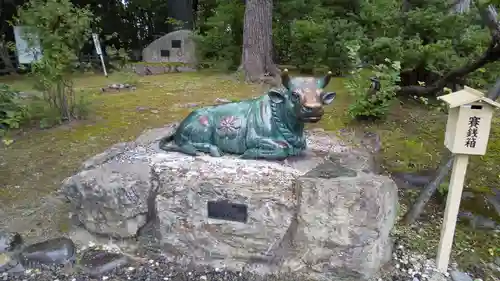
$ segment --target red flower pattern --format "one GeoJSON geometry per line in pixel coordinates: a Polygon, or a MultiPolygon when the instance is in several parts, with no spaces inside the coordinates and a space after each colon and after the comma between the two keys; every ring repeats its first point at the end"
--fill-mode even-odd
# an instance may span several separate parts
{"type": "Polygon", "coordinates": [[[222,132],[227,134],[228,133],[235,133],[239,128],[240,127],[239,120],[237,117],[233,116],[226,116],[221,119],[218,130],[219,129],[222,132]]]}

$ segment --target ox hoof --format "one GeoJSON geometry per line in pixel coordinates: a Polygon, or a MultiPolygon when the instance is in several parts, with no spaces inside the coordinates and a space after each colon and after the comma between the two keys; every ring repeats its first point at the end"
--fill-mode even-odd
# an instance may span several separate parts
{"type": "Polygon", "coordinates": [[[216,147],[212,147],[209,152],[210,156],[215,157],[220,157],[224,154],[220,151],[220,149],[216,147]]]}

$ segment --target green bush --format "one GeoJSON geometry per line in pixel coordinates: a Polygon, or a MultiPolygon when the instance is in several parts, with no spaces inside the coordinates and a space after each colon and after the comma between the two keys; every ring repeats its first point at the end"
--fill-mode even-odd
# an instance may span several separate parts
{"type": "Polygon", "coordinates": [[[0,84],[0,137],[4,136],[7,130],[19,128],[19,127],[25,118],[27,113],[26,107],[18,100],[17,93],[11,89],[8,85],[0,84]]]}
{"type": "Polygon", "coordinates": [[[28,114],[25,120],[26,125],[28,125],[42,129],[50,128],[58,125],[62,124],[60,113],[57,109],[49,105],[43,97],[33,96],[27,101],[26,106],[28,114]]]}
{"type": "MultiPolygon", "coordinates": [[[[363,73],[361,67],[351,71],[351,75],[345,80],[344,84],[349,93],[354,97],[354,102],[349,107],[348,113],[354,118],[359,119],[380,119],[386,116],[392,103],[396,96],[396,92],[399,88],[401,66],[399,61],[392,61],[386,58],[384,63],[373,66],[372,69],[376,79],[380,81],[380,90],[372,93],[368,90],[370,82],[363,73]]],[[[359,45],[348,46],[349,52],[349,56],[354,64],[360,64],[359,54],[358,56],[359,45]]]]}
{"type": "MultiPolygon", "coordinates": [[[[21,124],[25,126],[37,127],[41,129],[45,129],[60,125],[63,123],[60,115],[60,111],[47,103],[44,97],[34,95],[23,100],[25,112],[21,124]]],[[[90,101],[86,97],[88,93],[82,91],[82,92],[75,93],[75,101],[70,109],[78,119],[85,119],[90,113],[90,101]]]]}
{"type": "Polygon", "coordinates": [[[211,67],[222,70],[233,70],[237,68],[241,62],[243,25],[244,6],[241,0],[231,0],[218,2],[211,15],[205,19],[194,38],[197,45],[196,49],[198,61],[211,67]]]}
{"type": "Polygon", "coordinates": [[[36,81],[37,90],[41,91],[45,100],[51,108],[59,112],[59,119],[63,122],[78,118],[78,113],[73,110],[78,107],[78,101],[75,96],[71,75],[74,70],[74,62],[77,58],[77,55],[88,40],[92,31],[90,28],[95,19],[90,9],[76,7],[68,0],[31,0],[19,8],[17,22],[28,29],[21,35],[27,40],[29,48],[39,45],[43,53],[40,59],[32,64],[31,70],[36,81]]]}
{"type": "Polygon", "coordinates": [[[348,50],[347,46],[354,44],[362,45],[366,43],[366,38],[364,35],[364,31],[362,26],[355,22],[340,18],[336,18],[333,20],[329,21],[326,32],[327,43],[326,58],[324,62],[332,72],[333,72],[337,75],[344,75],[356,65],[352,65],[352,62],[348,55],[348,50]]]}
{"type": "MultiPolygon", "coordinates": [[[[300,0],[274,1],[273,22],[273,42],[275,63],[283,65],[293,65],[301,71],[310,73],[319,68],[327,68],[338,75],[346,75],[354,66],[386,64],[386,59],[401,62],[401,69],[404,85],[417,85],[417,82],[424,82],[428,85],[451,70],[468,64],[482,55],[490,43],[491,36],[488,30],[481,21],[477,7],[472,4],[470,12],[461,14],[451,12],[452,2],[433,0],[423,0],[415,2],[407,12],[401,12],[401,1],[395,0],[341,1],[312,0],[307,2],[300,0]],[[350,43],[360,45],[359,52],[360,60],[358,65],[352,65],[347,47],[350,43]]],[[[240,65],[243,28],[244,8],[243,2],[239,0],[222,1],[213,0],[202,2],[198,18],[198,50],[200,61],[211,67],[222,69],[234,69],[240,65]]],[[[491,63],[461,79],[450,83],[461,83],[480,88],[488,88],[500,74],[500,68],[497,63],[491,63]]]]}
{"type": "Polygon", "coordinates": [[[305,73],[313,73],[315,67],[319,67],[324,60],[327,48],[327,38],[326,34],[327,26],[324,22],[321,22],[310,19],[311,20],[296,20],[291,25],[291,32],[293,40],[291,41],[290,48],[290,61],[292,65],[296,66],[299,71],[305,73]]]}

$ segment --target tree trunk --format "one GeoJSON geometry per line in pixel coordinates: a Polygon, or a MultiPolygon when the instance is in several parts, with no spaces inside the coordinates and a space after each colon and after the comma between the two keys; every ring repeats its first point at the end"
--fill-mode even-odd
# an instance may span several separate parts
{"type": "MultiPolygon", "coordinates": [[[[173,18],[182,22],[182,25],[178,26],[172,26],[172,24],[169,24],[168,32],[176,31],[174,30],[179,29],[183,29],[192,30],[194,25],[194,17],[193,4],[193,0],[175,0],[171,1],[167,1],[168,9],[167,13],[169,17],[173,18]]],[[[160,30],[156,30],[157,33],[160,30]]]]}
{"type": "Polygon", "coordinates": [[[9,50],[7,45],[6,30],[8,27],[5,9],[7,3],[12,4],[12,2],[4,0],[0,0],[0,60],[4,62],[5,69],[7,70],[9,74],[16,74],[16,70],[11,60],[9,50]]]}
{"type": "Polygon", "coordinates": [[[12,62],[8,48],[3,40],[4,39],[0,37],[0,61],[3,61],[4,63],[5,69],[10,75],[16,74],[16,68],[15,68],[13,63],[12,62]]]}
{"type": "Polygon", "coordinates": [[[433,195],[437,189],[442,183],[449,172],[453,163],[454,156],[447,153],[445,154],[449,159],[445,162],[446,164],[440,166],[436,175],[435,179],[426,185],[424,189],[420,192],[419,196],[403,217],[402,220],[403,223],[409,225],[414,223],[419,217],[424,210],[424,208],[433,195]]]}
{"type": "Polygon", "coordinates": [[[272,0],[248,0],[246,3],[244,19],[242,60],[243,69],[245,73],[245,80],[250,83],[257,82],[268,73],[274,76],[279,72],[272,59],[272,11],[273,5],[272,0]]]}
{"type": "Polygon", "coordinates": [[[456,0],[453,6],[452,11],[453,13],[460,14],[467,13],[470,11],[471,1],[472,0],[456,0]]]}

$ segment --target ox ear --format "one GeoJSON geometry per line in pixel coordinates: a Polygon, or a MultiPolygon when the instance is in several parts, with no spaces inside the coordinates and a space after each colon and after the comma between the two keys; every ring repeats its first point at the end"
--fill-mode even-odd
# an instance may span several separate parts
{"type": "Polygon", "coordinates": [[[285,101],[286,97],[285,98],[285,93],[281,92],[278,90],[271,89],[268,93],[268,95],[273,103],[281,103],[285,101]]]}
{"type": "Polygon", "coordinates": [[[320,88],[325,88],[329,83],[333,75],[331,71],[328,71],[327,75],[320,81],[320,88]]]}
{"type": "Polygon", "coordinates": [[[334,92],[325,92],[321,94],[321,100],[323,104],[327,105],[332,103],[336,97],[336,93],[334,92]]]}
{"type": "Polygon", "coordinates": [[[286,89],[290,89],[290,77],[288,73],[288,69],[284,69],[284,70],[281,75],[281,78],[282,84],[286,89]]]}

